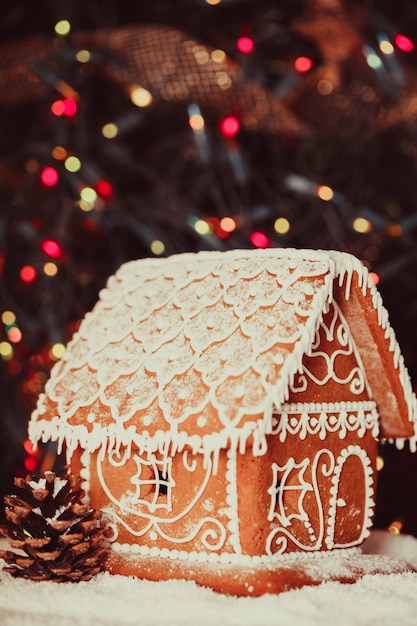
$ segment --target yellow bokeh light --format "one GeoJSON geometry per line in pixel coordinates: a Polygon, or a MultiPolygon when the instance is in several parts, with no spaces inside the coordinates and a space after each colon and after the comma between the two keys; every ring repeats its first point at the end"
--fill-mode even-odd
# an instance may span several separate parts
{"type": "Polygon", "coordinates": [[[55,25],[54,29],[56,34],[60,36],[66,36],[70,33],[71,27],[71,23],[67,20],[59,20],[55,25]]]}
{"type": "Polygon", "coordinates": [[[52,262],[48,262],[44,264],[43,269],[44,273],[48,276],[54,276],[58,273],[58,268],[56,264],[52,262]]]}
{"type": "Polygon", "coordinates": [[[211,227],[209,223],[205,220],[199,219],[194,223],[194,228],[197,233],[201,235],[208,235],[211,231],[211,227]]]}
{"type": "Polygon", "coordinates": [[[112,123],[106,123],[102,128],[102,133],[105,138],[110,139],[114,138],[118,135],[119,130],[116,124],[112,123]]]}
{"type": "Polygon", "coordinates": [[[211,6],[215,6],[220,4],[221,0],[205,0],[206,4],[207,4],[211,6]]]}
{"type": "Polygon", "coordinates": [[[150,246],[152,253],[159,256],[165,252],[165,246],[163,242],[159,240],[153,240],[150,246]]]}
{"type": "Polygon", "coordinates": [[[76,59],[81,63],[87,63],[91,58],[91,54],[88,50],[82,49],[83,50],[79,50],[76,54],[76,59]]]}
{"type": "Polygon", "coordinates": [[[394,46],[387,40],[382,40],[379,44],[380,51],[387,55],[390,55],[394,53],[394,46]]]}
{"type": "Polygon", "coordinates": [[[90,204],[94,204],[94,203],[97,199],[97,193],[93,188],[89,187],[84,187],[80,192],[80,196],[81,200],[90,204]]]}
{"type": "Polygon", "coordinates": [[[318,92],[322,95],[328,95],[333,91],[334,87],[332,83],[328,80],[324,79],[322,79],[318,81],[316,88],[318,92]]]}
{"type": "Polygon", "coordinates": [[[81,210],[85,212],[89,212],[93,210],[94,208],[94,203],[90,203],[80,199],[76,204],[78,205],[81,210]]]}
{"type": "Polygon", "coordinates": [[[202,65],[207,63],[210,59],[210,57],[208,52],[206,48],[202,46],[195,46],[193,49],[193,53],[196,60],[198,64],[202,65]]]}
{"type": "Polygon", "coordinates": [[[290,223],[288,219],[284,217],[280,217],[275,220],[274,225],[274,231],[281,235],[288,233],[290,229],[290,223]]]}
{"type": "Polygon", "coordinates": [[[401,533],[402,527],[403,525],[401,521],[397,520],[396,520],[392,522],[388,528],[388,530],[391,534],[398,535],[401,533]]]}
{"type": "Polygon", "coordinates": [[[222,89],[228,89],[232,85],[232,81],[229,75],[225,72],[216,72],[215,79],[218,86],[222,89]]]}
{"type": "Polygon", "coordinates": [[[74,173],[79,171],[81,168],[81,162],[79,158],[75,156],[70,156],[65,160],[64,165],[65,169],[70,172],[74,173]]]}
{"type": "Polygon", "coordinates": [[[235,230],[237,226],[236,222],[233,218],[229,217],[225,217],[221,219],[219,224],[221,229],[224,231],[229,233],[234,231],[235,230]]]}
{"type": "Polygon", "coordinates": [[[331,187],[324,185],[322,185],[317,188],[317,194],[319,198],[325,201],[329,201],[333,199],[334,197],[334,193],[331,187]]]}
{"type": "Polygon", "coordinates": [[[200,132],[204,130],[204,126],[205,124],[203,116],[199,114],[192,114],[189,118],[189,124],[193,131],[198,132],[200,132]]]}
{"type": "Polygon", "coordinates": [[[51,358],[55,360],[58,360],[62,358],[65,352],[66,348],[64,344],[60,343],[55,343],[51,348],[49,352],[51,358]]]}
{"type": "Polygon", "coordinates": [[[2,314],[1,318],[3,323],[3,324],[8,325],[14,324],[16,322],[16,318],[15,314],[11,311],[9,310],[5,310],[2,314]]]}
{"type": "Polygon", "coordinates": [[[148,90],[143,87],[139,85],[133,85],[130,90],[130,96],[132,103],[139,107],[146,107],[151,104],[153,99],[152,94],[148,90]]]}
{"type": "Polygon", "coordinates": [[[372,226],[371,222],[367,219],[366,218],[358,217],[353,222],[352,226],[355,231],[364,234],[371,232],[372,226]]]}
{"type": "Polygon", "coordinates": [[[216,49],[211,52],[211,58],[214,62],[219,63],[220,63],[224,62],[226,58],[226,52],[220,49],[216,49]]]}
{"type": "Polygon", "coordinates": [[[0,354],[2,358],[6,360],[10,360],[13,356],[13,350],[12,346],[9,342],[5,341],[1,342],[0,343],[0,354]]]}
{"type": "Polygon", "coordinates": [[[377,471],[381,471],[383,468],[385,463],[383,457],[379,456],[377,456],[376,463],[376,467],[377,471]]]}

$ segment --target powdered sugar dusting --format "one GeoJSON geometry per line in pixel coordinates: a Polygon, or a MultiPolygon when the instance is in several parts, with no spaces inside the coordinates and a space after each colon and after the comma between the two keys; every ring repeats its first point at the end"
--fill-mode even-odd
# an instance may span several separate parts
{"type": "MultiPolygon", "coordinates": [[[[417,611],[417,574],[413,573],[368,575],[354,584],[326,582],[318,586],[302,588],[277,595],[266,595],[254,598],[224,596],[190,582],[179,581],[153,582],[102,573],[90,581],[71,584],[17,580],[0,571],[0,610],[2,626],[72,626],[76,623],[98,626],[127,626],[141,624],[145,626],[208,626],[217,623],[227,626],[287,626],[291,624],[297,626],[350,626],[393,625],[406,626],[414,624],[417,611]]],[[[381,554],[381,562],[390,554],[403,557],[407,554],[407,559],[417,565],[417,540],[412,537],[390,535],[384,531],[376,531],[367,542],[373,553],[381,554]]]]}

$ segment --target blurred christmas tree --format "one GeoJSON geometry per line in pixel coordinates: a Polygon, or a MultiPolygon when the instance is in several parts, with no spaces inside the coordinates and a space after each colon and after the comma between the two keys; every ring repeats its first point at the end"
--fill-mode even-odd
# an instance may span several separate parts
{"type": "MultiPolygon", "coordinates": [[[[8,491],[13,475],[50,465],[54,450],[32,450],[26,439],[26,423],[51,368],[86,311],[90,310],[108,276],[127,259],[209,249],[281,246],[340,249],[353,253],[367,263],[381,291],[413,380],[417,380],[417,211],[414,187],[417,170],[417,7],[411,3],[369,2],[344,2],[340,0],[158,0],[152,3],[68,0],[64,2],[3,0],[0,16],[0,300],[1,328],[0,491],[8,491]]],[[[377,523],[387,525],[397,518],[407,532],[417,533],[417,501],[413,475],[416,461],[412,454],[385,446],[381,452],[387,468],[381,471],[377,523]]]]}

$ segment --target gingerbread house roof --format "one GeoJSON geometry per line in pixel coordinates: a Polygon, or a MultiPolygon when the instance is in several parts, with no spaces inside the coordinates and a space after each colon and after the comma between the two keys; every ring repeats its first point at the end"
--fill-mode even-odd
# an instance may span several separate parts
{"type": "Polygon", "coordinates": [[[333,298],[338,298],[364,364],[370,388],[378,408],[383,434],[389,437],[409,437],[413,435],[417,414],[416,401],[400,350],[378,292],[363,265],[352,256],[342,252],[283,249],[183,253],[162,259],[145,259],[126,263],[109,280],[92,312],[87,314],[70,343],[62,360],[55,365],[29,425],[32,440],[55,440],[72,452],[78,444],[91,451],[100,447],[136,446],[141,450],[174,451],[188,445],[209,454],[234,443],[244,449],[250,438],[255,453],[262,453],[266,435],[272,431],[272,415],[288,398],[289,385],[310,349],[323,315],[333,298]]]}

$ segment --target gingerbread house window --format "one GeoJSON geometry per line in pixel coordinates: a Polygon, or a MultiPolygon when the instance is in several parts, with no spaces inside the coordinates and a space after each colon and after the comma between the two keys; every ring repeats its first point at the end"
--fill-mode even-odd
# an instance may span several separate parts
{"type": "Polygon", "coordinates": [[[311,482],[305,479],[305,473],[311,461],[307,458],[300,463],[296,463],[292,456],[285,465],[281,467],[275,463],[272,464],[273,482],[268,492],[271,496],[271,503],[268,518],[270,521],[276,519],[281,527],[285,528],[291,525],[291,520],[298,519],[304,523],[308,523],[308,516],[304,508],[303,504],[305,496],[308,492],[314,490],[311,482]]]}
{"type": "Polygon", "coordinates": [[[162,509],[170,511],[172,507],[172,490],[175,486],[175,482],[172,477],[172,463],[171,459],[159,460],[153,455],[146,459],[136,454],[132,457],[137,465],[137,473],[131,478],[130,482],[135,486],[136,490],[132,501],[153,513],[157,510],[162,509]]]}

